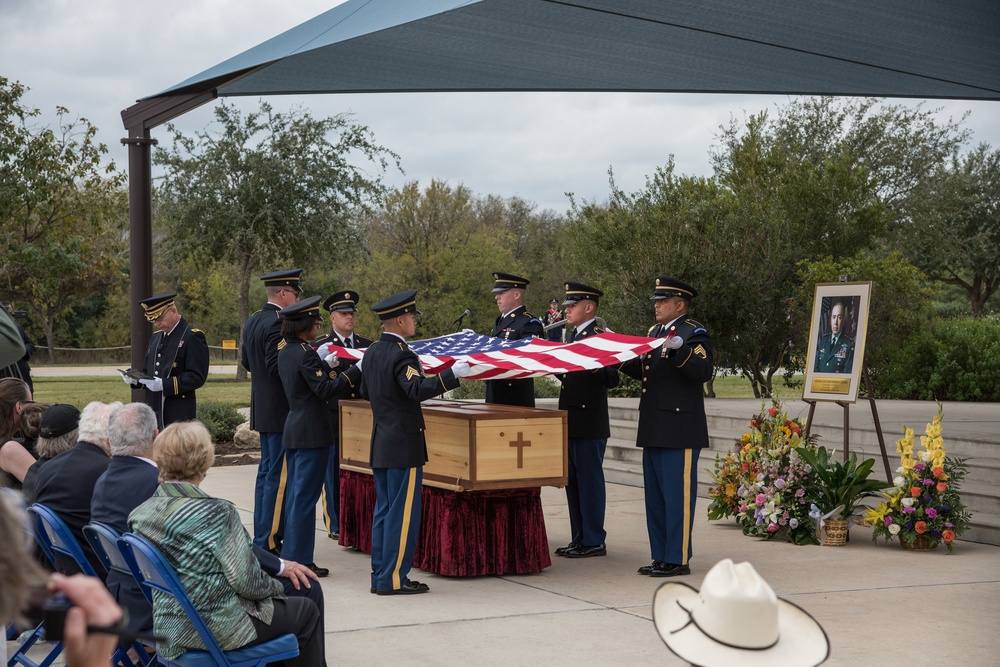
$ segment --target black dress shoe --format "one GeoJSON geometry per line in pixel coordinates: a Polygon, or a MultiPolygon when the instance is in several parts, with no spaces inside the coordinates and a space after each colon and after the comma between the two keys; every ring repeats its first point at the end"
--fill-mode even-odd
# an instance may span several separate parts
{"type": "Polygon", "coordinates": [[[376,590],[377,595],[392,595],[415,594],[425,593],[429,591],[429,586],[425,584],[411,580],[402,584],[400,589],[376,590]]]}
{"type": "Polygon", "coordinates": [[[371,587],[370,589],[370,593],[372,594],[376,594],[377,593],[377,589],[375,587],[371,587]]]}
{"type": "Polygon", "coordinates": [[[558,547],[555,551],[555,555],[560,556],[564,556],[570,551],[579,547],[580,546],[578,543],[572,542],[567,545],[562,547],[558,547]]]}
{"type": "Polygon", "coordinates": [[[565,557],[570,558],[585,558],[603,556],[607,555],[606,545],[602,543],[602,544],[594,546],[579,546],[565,553],[565,557]]]}
{"type": "Polygon", "coordinates": [[[316,575],[321,578],[325,577],[329,575],[329,569],[317,566],[314,562],[304,565],[309,569],[316,575]]]}
{"type": "Polygon", "coordinates": [[[655,569],[662,569],[668,567],[666,563],[659,561],[654,560],[650,565],[646,565],[638,568],[637,572],[641,575],[649,575],[655,569]]]}
{"type": "Polygon", "coordinates": [[[328,537],[333,540],[339,540],[339,531],[335,531],[329,534],[328,533],[328,537]]]}
{"type": "Polygon", "coordinates": [[[691,573],[690,567],[686,565],[659,563],[657,567],[652,568],[648,574],[652,577],[667,577],[687,575],[691,573]]]}

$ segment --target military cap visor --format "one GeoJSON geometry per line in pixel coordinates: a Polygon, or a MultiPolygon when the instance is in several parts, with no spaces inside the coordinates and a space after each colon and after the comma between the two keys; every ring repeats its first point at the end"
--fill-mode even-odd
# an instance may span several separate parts
{"type": "Polygon", "coordinates": [[[654,293],[649,299],[656,300],[674,297],[680,297],[689,301],[698,295],[698,291],[690,285],[677,279],[667,276],[656,276],[655,281],[654,293]]]}
{"type": "Polygon", "coordinates": [[[300,284],[302,269],[293,269],[274,272],[260,277],[266,287],[289,287],[295,289],[299,294],[303,291],[300,284]]]}
{"type": "Polygon", "coordinates": [[[321,296],[313,296],[295,303],[279,311],[279,315],[289,320],[296,320],[308,318],[321,319],[320,310],[321,296]]]}
{"type": "Polygon", "coordinates": [[[564,284],[564,289],[566,293],[565,299],[562,303],[563,306],[567,306],[582,300],[591,300],[596,303],[599,302],[599,298],[603,296],[603,292],[596,288],[579,283],[569,281],[564,284]]]}
{"type": "Polygon", "coordinates": [[[422,314],[416,307],[415,300],[417,289],[412,289],[388,297],[370,307],[382,321],[389,320],[408,313],[422,314]]]}
{"type": "Polygon", "coordinates": [[[176,293],[170,293],[153,296],[140,301],[145,316],[148,321],[154,321],[160,317],[166,309],[175,304],[176,293]]]}
{"type": "Polygon", "coordinates": [[[328,312],[347,312],[352,313],[357,311],[357,304],[359,301],[359,293],[347,290],[337,292],[329,297],[324,301],[323,306],[328,312]]]}
{"type": "Polygon", "coordinates": [[[503,292],[513,288],[524,289],[531,283],[528,279],[508,273],[498,272],[493,272],[494,286],[492,290],[494,294],[503,292]]]}

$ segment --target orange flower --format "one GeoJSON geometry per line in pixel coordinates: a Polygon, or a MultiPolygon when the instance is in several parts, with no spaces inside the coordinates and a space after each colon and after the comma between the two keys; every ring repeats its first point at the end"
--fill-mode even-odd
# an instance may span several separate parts
{"type": "Polygon", "coordinates": [[[935,478],[940,478],[944,476],[945,472],[943,468],[944,467],[936,467],[932,469],[932,472],[935,478]]]}
{"type": "Polygon", "coordinates": [[[795,434],[801,434],[801,429],[797,424],[793,423],[790,427],[791,431],[795,434]]]}
{"type": "Polygon", "coordinates": [[[927,528],[926,522],[922,521],[917,521],[914,526],[914,530],[919,534],[922,534],[926,532],[927,528]]]}
{"type": "Polygon", "coordinates": [[[911,496],[914,497],[919,497],[921,493],[921,491],[920,487],[915,486],[910,489],[911,496]]]}
{"type": "Polygon", "coordinates": [[[954,531],[949,529],[945,529],[947,530],[942,531],[942,537],[945,542],[948,543],[952,542],[956,536],[954,531]]]}
{"type": "Polygon", "coordinates": [[[948,486],[946,482],[938,482],[936,485],[936,490],[940,493],[944,493],[948,486]]]}
{"type": "Polygon", "coordinates": [[[777,408],[772,406],[768,410],[768,412],[769,416],[773,417],[777,415],[779,411],[778,410],[777,408]]]}

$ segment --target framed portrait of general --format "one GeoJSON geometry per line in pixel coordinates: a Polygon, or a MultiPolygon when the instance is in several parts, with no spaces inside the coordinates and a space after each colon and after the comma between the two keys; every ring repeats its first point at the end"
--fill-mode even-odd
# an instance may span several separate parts
{"type": "Polygon", "coordinates": [[[816,284],[808,343],[809,347],[804,380],[803,399],[818,401],[839,401],[851,403],[856,402],[860,383],[868,322],[871,282],[836,282],[816,284]]]}

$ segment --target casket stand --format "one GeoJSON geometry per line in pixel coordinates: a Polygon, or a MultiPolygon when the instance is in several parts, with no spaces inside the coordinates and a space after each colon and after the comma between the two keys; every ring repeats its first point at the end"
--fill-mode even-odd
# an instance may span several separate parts
{"type": "MultiPolygon", "coordinates": [[[[540,497],[540,485],[565,487],[568,472],[566,412],[477,402],[435,400],[422,403],[429,462],[424,466],[420,533],[413,564],[418,569],[448,576],[496,575],[539,572],[551,564],[540,497]]],[[[367,400],[340,400],[340,444],[341,488],[340,544],[370,553],[375,490],[369,462],[372,415],[367,400]]]]}

